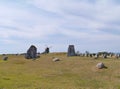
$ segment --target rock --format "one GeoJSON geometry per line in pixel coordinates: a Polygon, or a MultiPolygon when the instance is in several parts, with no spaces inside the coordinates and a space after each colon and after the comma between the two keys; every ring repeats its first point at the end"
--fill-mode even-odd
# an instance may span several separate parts
{"type": "Polygon", "coordinates": [[[25,56],[26,59],[33,59],[37,58],[37,49],[34,45],[30,45],[32,46],[27,50],[27,52],[25,56]]]}
{"type": "Polygon", "coordinates": [[[49,52],[49,48],[48,46],[45,50],[45,53],[48,54],[49,52]]]}
{"type": "Polygon", "coordinates": [[[103,58],[107,58],[107,54],[103,54],[103,58]]]}
{"type": "Polygon", "coordinates": [[[94,57],[94,59],[99,59],[97,58],[99,57],[97,53],[94,57]]]}
{"type": "Polygon", "coordinates": [[[75,51],[74,45],[69,45],[68,50],[67,56],[76,56],[75,51]]]}
{"type": "Polygon", "coordinates": [[[96,65],[96,67],[99,69],[106,68],[108,67],[104,67],[106,66],[101,62],[96,65]]]}
{"type": "Polygon", "coordinates": [[[58,58],[54,58],[52,61],[54,62],[59,61],[61,60],[58,58]]]}
{"type": "Polygon", "coordinates": [[[44,52],[40,53],[42,54],[46,54],[50,53],[50,48],[48,47],[46,47],[44,52]]]}
{"type": "Polygon", "coordinates": [[[5,55],[3,58],[4,61],[7,61],[8,59],[7,55],[6,57],[5,55]]]}

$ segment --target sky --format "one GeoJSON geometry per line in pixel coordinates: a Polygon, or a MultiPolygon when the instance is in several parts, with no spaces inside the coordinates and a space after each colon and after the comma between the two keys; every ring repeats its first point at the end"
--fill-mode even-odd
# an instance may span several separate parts
{"type": "Polygon", "coordinates": [[[50,50],[52,52],[67,52],[68,46],[70,45],[74,45],[76,51],[83,52],[87,51],[92,52],[108,51],[109,52],[120,52],[120,1],[118,0],[0,0],[0,54],[7,53],[22,53],[26,52],[28,48],[32,45],[36,45],[38,52],[43,52],[46,47],[51,47],[50,50]]]}

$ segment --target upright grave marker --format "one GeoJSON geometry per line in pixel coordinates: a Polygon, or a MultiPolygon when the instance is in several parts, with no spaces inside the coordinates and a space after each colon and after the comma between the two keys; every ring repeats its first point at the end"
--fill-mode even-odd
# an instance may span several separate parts
{"type": "Polygon", "coordinates": [[[76,56],[75,51],[74,45],[69,45],[68,49],[67,56],[76,56]]]}

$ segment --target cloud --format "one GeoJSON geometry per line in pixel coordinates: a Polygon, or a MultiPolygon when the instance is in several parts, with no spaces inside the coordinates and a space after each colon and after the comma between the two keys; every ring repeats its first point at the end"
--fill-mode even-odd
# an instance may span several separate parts
{"type": "MultiPolygon", "coordinates": [[[[101,44],[103,43],[106,45],[105,48],[109,49],[108,45],[110,45],[108,43],[112,42],[113,44],[109,47],[112,47],[116,46],[116,42],[118,42],[120,37],[120,30],[119,32],[120,27],[119,25],[120,21],[119,17],[120,13],[119,11],[120,7],[120,3],[116,0],[49,0],[51,1],[45,0],[35,0],[15,1],[10,1],[6,0],[3,2],[1,2],[0,7],[0,30],[1,40],[0,41],[5,43],[7,44],[11,44],[11,46],[14,42],[17,46],[19,44],[21,45],[23,41],[26,44],[48,44],[57,45],[54,50],[58,50],[57,47],[61,48],[63,46],[65,47],[66,45],[71,44],[79,44],[84,45],[86,49],[90,47],[87,44],[93,45],[92,48],[96,46],[93,43],[98,45],[100,46],[95,48],[96,51],[97,48],[102,47],[101,44]]],[[[65,49],[60,49],[63,50],[65,49]]]]}
{"type": "Polygon", "coordinates": [[[52,23],[52,21],[49,21],[48,18],[43,17],[45,16],[38,16],[40,15],[26,10],[16,8],[9,6],[5,7],[7,6],[0,6],[2,7],[1,14],[0,29],[4,29],[0,31],[2,33],[0,33],[2,36],[3,37],[7,37],[14,36],[28,38],[38,38],[36,37],[42,38],[50,34],[53,34],[58,31],[55,30],[57,25],[56,23],[52,23]],[[4,30],[6,31],[3,31],[4,30]]]}

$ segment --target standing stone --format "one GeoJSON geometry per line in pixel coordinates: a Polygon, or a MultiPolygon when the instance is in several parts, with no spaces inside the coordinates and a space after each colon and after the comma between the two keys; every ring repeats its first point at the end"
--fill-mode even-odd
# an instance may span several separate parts
{"type": "Polygon", "coordinates": [[[30,45],[32,46],[27,50],[27,52],[25,56],[26,59],[33,59],[37,58],[37,49],[34,45],[30,45]]]}
{"type": "Polygon", "coordinates": [[[48,52],[49,54],[49,48],[48,46],[45,50],[46,55],[48,52]]]}
{"type": "Polygon", "coordinates": [[[67,56],[75,56],[76,54],[75,55],[75,50],[74,45],[69,45],[68,50],[67,56]]]}
{"type": "Polygon", "coordinates": [[[94,59],[98,59],[99,55],[97,54],[95,54],[94,59]]]}
{"type": "Polygon", "coordinates": [[[107,58],[107,54],[103,54],[103,58],[107,58]]]}

